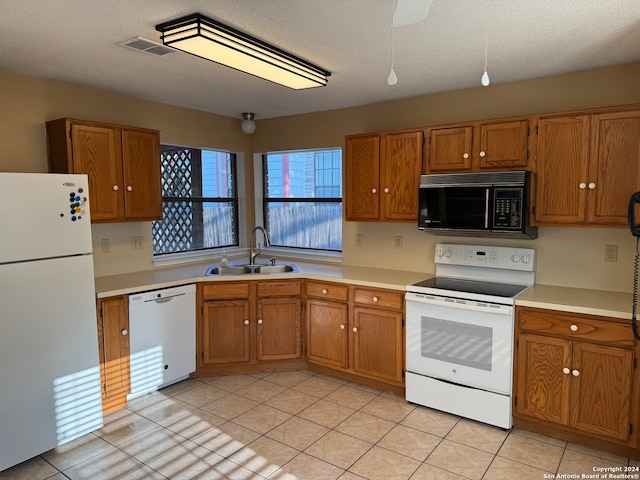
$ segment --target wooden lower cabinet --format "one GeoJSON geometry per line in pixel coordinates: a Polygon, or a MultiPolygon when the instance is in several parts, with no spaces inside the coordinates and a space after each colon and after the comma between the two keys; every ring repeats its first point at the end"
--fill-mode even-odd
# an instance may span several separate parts
{"type": "Polygon", "coordinates": [[[307,281],[306,294],[306,304],[307,360],[311,368],[374,386],[402,393],[404,385],[404,329],[403,325],[404,309],[404,296],[401,292],[355,287],[327,282],[307,281]]]}
{"type": "Polygon", "coordinates": [[[628,455],[626,448],[638,448],[635,431],[638,421],[638,405],[632,387],[637,380],[637,369],[634,368],[637,349],[629,322],[624,320],[525,307],[518,307],[516,322],[516,358],[514,372],[514,424],[567,440],[628,455]]]}
{"type": "Polygon", "coordinates": [[[130,392],[130,367],[129,358],[130,354],[128,310],[128,298],[123,295],[97,300],[98,338],[100,365],[100,371],[102,387],[102,404],[104,413],[126,405],[127,396],[130,392]]]}
{"type": "Polygon", "coordinates": [[[301,315],[301,299],[302,289],[300,280],[273,281],[214,282],[197,285],[198,304],[202,306],[198,314],[197,331],[197,376],[258,371],[269,369],[304,368],[302,357],[301,315]]]}

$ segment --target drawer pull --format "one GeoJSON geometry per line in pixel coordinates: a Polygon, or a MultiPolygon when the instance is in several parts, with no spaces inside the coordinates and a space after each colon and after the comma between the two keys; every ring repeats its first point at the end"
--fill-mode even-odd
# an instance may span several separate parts
{"type": "Polygon", "coordinates": [[[378,301],[378,297],[376,296],[374,296],[372,300],[373,300],[374,303],[377,303],[378,301]]]}
{"type": "Polygon", "coordinates": [[[562,370],[565,375],[567,375],[571,372],[569,368],[565,367],[564,366],[563,370],[562,370]]]}
{"type": "Polygon", "coordinates": [[[345,329],[345,325],[343,324],[341,324],[340,327],[340,329],[344,330],[345,329]]]}
{"type": "Polygon", "coordinates": [[[571,370],[573,371],[571,372],[574,377],[578,377],[580,374],[580,372],[579,371],[574,369],[575,370],[571,370]]]}
{"type": "Polygon", "coordinates": [[[247,325],[249,325],[250,321],[249,323],[249,320],[244,320],[244,324],[247,325]]]}
{"type": "Polygon", "coordinates": [[[353,327],[352,330],[355,334],[358,330],[358,329],[357,327],[353,327]]]}
{"type": "Polygon", "coordinates": [[[574,324],[573,323],[570,327],[570,329],[573,333],[574,332],[578,331],[578,326],[574,324]]]}
{"type": "Polygon", "coordinates": [[[328,293],[327,289],[323,289],[322,292],[323,295],[326,295],[328,293]]]}

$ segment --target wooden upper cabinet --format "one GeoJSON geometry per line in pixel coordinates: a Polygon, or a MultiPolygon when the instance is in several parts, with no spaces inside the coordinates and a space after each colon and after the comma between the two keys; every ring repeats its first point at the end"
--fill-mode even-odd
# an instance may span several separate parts
{"type": "Polygon", "coordinates": [[[426,129],[427,138],[425,173],[451,173],[472,171],[528,169],[528,140],[529,134],[528,119],[508,121],[479,122],[466,125],[458,125],[431,127],[426,129]]]}
{"type": "Polygon", "coordinates": [[[448,128],[434,128],[428,130],[428,163],[426,171],[429,173],[441,173],[471,170],[472,162],[472,126],[448,128]]]}
{"type": "Polygon", "coordinates": [[[122,129],[122,160],[124,177],[125,215],[127,219],[144,220],[151,218],[162,219],[162,203],[159,138],[158,132],[144,130],[122,129]]]}
{"type": "Polygon", "coordinates": [[[380,139],[379,135],[371,135],[350,138],[346,139],[345,186],[346,220],[377,220],[379,216],[379,203],[377,191],[379,190],[379,163],[380,153],[379,149],[380,139]]]}
{"type": "Polygon", "coordinates": [[[525,119],[520,121],[496,123],[484,123],[479,126],[480,136],[480,143],[478,155],[480,169],[524,169],[527,167],[528,153],[528,123],[525,119]]]}
{"type": "Polygon", "coordinates": [[[586,188],[579,188],[580,182],[586,182],[588,168],[590,119],[588,115],[540,119],[537,128],[537,180],[535,214],[538,223],[578,223],[584,220],[586,209],[586,188]]]}
{"type": "Polygon", "coordinates": [[[423,133],[419,131],[388,132],[378,134],[346,137],[345,187],[346,221],[387,221],[410,222],[417,219],[418,209],[417,200],[420,172],[421,174],[423,133]]]}
{"type": "Polygon", "coordinates": [[[62,118],[46,123],[49,171],[59,173],[83,173],[88,175],[91,218],[93,223],[124,221],[162,220],[162,209],[160,164],[159,131],[62,118]]]}
{"type": "Polygon", "coordinates": [[[113,189],[113,185],[118,185],[122,177],[122,168],[121,153],[119,149],[119,141],[116,137],[116,132],[113,128],[78,124],[71,124],[72,167],[69,171],[75,173],[84,173],[88,175],[91,215],[92,222],[115,220],[124,215],[124,206],[120,198],[120,192],[113,189]]]}
{"type": "Polygon", "coordinates": [[[417,220],[418,208],[418,192],[422,163],[422,151],[423,135],[421,131],[407,133],[389,134],[384,135],[383,154],[380,169],[380,204],[381,218],[388,220],[403,221],[409,221],[417,220]]]}
{"type": "Polygon", "coordinates": [[[629,199],[634,192],[640,190],[640,111],[635,110],[570,116],[541,117],[538,121],[537,142],[538,169],[535,217],[538,224],[625,226],[627,222],[627,211],[629,199]]]}
{"type": "Polygon", "coordinates": [[[629,200],[632,194],[640,189],[640,111],[624,112],[593,115],[591,127],[591,152],[588,182],[589,196],[589,208],[587,212],[587,223],[627,226],[627,213],[629,200]],[[596,186],[590,191],[592,182],[596,186]]]}

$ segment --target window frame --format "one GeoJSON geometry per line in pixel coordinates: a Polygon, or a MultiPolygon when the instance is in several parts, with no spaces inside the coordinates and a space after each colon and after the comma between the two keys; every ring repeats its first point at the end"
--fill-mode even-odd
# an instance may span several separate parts
{"type": "MultiPolygon", "coordinates": [[[[242,166],[242,154],[223,149],[211,147],[197,147],[164,143],[161,146],[161,152],[180,149],[198,151],[201,156],[204,151],[220,152],[230,155],[230,169],[233,197],[218,197],[196,196],[189,197],[177,196],[162,196],[163,212],[166,202],[196,202],[201,204],[212,203],[231,203],[233,207],[233,220],[236,230],[235,235],[236,243],[228,245],[223,245],[212,247],[206,247],[166,253],[155,253],[155,246],[153,246],[153,265],[162,265],[195,261],[200,258],[218,254],[223,250],[228,251],[238,250],[243,243],[242,238],[245,229],[241,223],[246,217],[246,209],[241,200],[242,196],[239,186],[244,184],[244,170],[242,166]]],[[[202,175],[202,163],[200,163],[200,175],[202,175]]],[[[152,242],[155,240],[152,232],[152,242]]],[[[153,222],[151,228],[153,233],[153,222]]]]}
{"type": "MultiPolygon", "coordinates": [[[[263,225],[268,229],[267,211],[269,203],[339,203],[341,207],[341,214],[342,232],[344,231],[344,178],[343,159],[344,149],[339,145],[338,147],[325,147],[270,151],[262,153],[255,153],[254,158],[255,184],[261,190],[255,189],[256,219],[257,224],[263,225]],[[267,167],[268,155],[290,153],[329,151],[337,151],[341,152],[341,166],[340,185],[341,197],[270,197],[266,196],[268,171],[267,167]]],[[[271,246],[269,251],[285,253],[289,256],[295,256],[312,259],[316,257],[325,261],[342,261],[344,246],[344,232],[342,234],[340,250],[319,249],[313,248],[290,246],[271,246]]]]}

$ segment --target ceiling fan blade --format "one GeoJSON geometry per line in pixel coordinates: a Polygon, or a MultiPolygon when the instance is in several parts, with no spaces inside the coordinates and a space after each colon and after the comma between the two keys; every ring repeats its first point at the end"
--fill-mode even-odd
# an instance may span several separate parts
{"type": "Polygon", "coordinates": [[[398,0],[393,20],[393,26],[396,27],[417,23],[427,18],[433,0],[398,0]]]}

